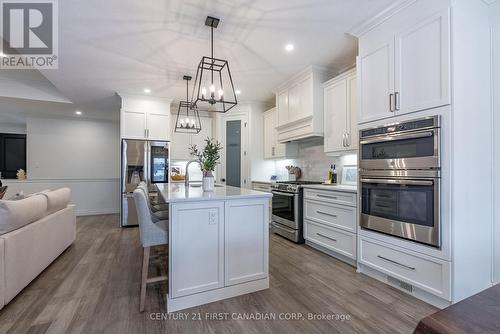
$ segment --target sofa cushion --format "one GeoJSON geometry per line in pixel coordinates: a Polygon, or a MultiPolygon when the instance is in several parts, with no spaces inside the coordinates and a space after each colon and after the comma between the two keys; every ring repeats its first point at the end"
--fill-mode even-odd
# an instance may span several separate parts
{"type": "Polygon", "coordinates": [[[8,200],[21,200],[26,198],[27,196],[24,195],[23,191],[19,191],[21,192],[17,193],[9,198],[6,199],[8,200]]]}
{"type": "Polygon", "coordinates": [[[37,195],[25,199],[16,201],[0,200],[0,235],[13,231],[42,218],[47,214],[47,197],[43,195],[37,195]]]}
{"type": "Polygon", "coordinates": [[[61,188],[56,190],[43,192],[43,193],[47,198],[47,214],[51,214],[61,210],[67,207],[70,201],[71,193],[70,188],[61,188]]]}

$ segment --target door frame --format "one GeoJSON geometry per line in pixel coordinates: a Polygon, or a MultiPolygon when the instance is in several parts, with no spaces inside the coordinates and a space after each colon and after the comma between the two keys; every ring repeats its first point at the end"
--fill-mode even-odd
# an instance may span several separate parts
{"type": "Polygon", "coordinates": [[[249,115],[245,112],[237,112],[233,113],[220,115],[218,123],[220,131],[218,131],[218,139],[223,147],[223,152],[221,155],[221,162],[217,168],[217,174],[218,182],[225,184],[222,179],[226,180],[226,125],[227,121],[234,121],[241,120],[241,126],[241,179],[240,183],[242,188],[251,188],[251,183],[248,178],[250,174],[249,170],[248,157],[249,115]]]}

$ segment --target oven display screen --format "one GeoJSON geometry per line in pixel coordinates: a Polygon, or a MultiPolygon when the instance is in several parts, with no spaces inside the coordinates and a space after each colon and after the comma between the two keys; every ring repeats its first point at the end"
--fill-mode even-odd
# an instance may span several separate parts
{"type": "Polygon", "coordinates": [[[362,144],[362,160],[391,159],[412,158],[432,156],[434,155],[434,136],[421,138],[380,142],[369,144],[362,144]]]}

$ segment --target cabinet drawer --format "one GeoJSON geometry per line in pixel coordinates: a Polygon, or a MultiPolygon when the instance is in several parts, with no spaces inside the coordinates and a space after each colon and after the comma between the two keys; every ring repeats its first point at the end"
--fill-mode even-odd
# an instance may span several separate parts
{"type": "Polygon", "coordinates": [[[354,207],[329,204],[309,200],[305,199],[304,202],[304,218],[318,222],[332,227],[344,229],[352,232],[356,232],[356,208],[354,207]]]}
{"type": "Polygon", "coordinates": [[[354,193],[342,192],[326,190],[312,189],[305,189],[304,198],[309,199],[331,203],[338,204],[353,206],[356,206],[356,194],[354,193]]]}
{"type": "Polygon", "coordinates": [[[386,274],[400,279],[429,292],[449,300],[449,291],[450,287],[449,280],[449,274],[450,266],[449,262],[444,261],[413,252],[394,248],[383,245],[377,242],[373,242],[365,239],[361,239],[360,246],[359,262],[365,265],[369,266],[386,274]]]}
{"type": "Polygon", "coordinates": [[[356,235],[352,233],[337,229],[328,227],[317,223],[305,220],[304,223],[304,238],[307,240],[350,258],[356,259],[356,235]]]}

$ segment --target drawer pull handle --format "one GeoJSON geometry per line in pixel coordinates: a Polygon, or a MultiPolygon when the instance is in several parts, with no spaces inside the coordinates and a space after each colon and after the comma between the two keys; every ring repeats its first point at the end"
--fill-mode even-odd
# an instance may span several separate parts
{"type": "Polygon", "coordinates": [[[326,215],[329,216],[336,218],[337,218],[337,215],[321,211],[317,210],[317,213],[320,214],[326,215]]]}
{"type": "Polygon", "coordinates": [[[317,194],[317,197],[327,198],[331,199],[335,199],[336,201],[337,197],[333,196],[324,195],[320,194],[317,194]]]}
{"type": "Polygon", "coordinates": [[[387,258],[379,255],[376,256],[381,259],[397,265],[401,266],[410,270],[415,270],[415,267],[411,267],[400,263],[398,262],[387,258]]]}
{"type": "Polygon", "coordinates": [[[317,235],[333,241],[336,242],[337,242],[337,239],[335,239],[320,233],[316,233],[317,235]]]}

